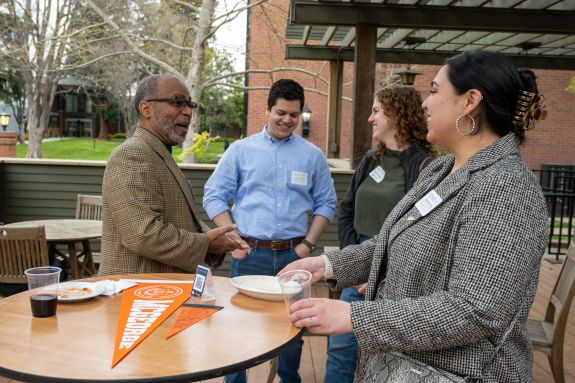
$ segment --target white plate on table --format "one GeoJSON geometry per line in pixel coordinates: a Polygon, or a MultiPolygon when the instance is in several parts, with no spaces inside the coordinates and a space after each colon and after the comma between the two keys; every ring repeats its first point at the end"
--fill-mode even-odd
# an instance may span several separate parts
{"type": "Polygon", "coordinates": [[[66,282],[59,283],[58,292],[58,302],[75,302],[87,300],[99,295],[104,292],[105,288],[102,284],[86,282],[77,282],[72,281],[66,282]]]}
{"type": "Polygon", "coordinates": [[[259,299],[273,301],[283,301],[283,296],[279,282],[277,277],[273,276],[255,275],[248,275],[244,276],[240,276],[233,278],[230,280],[233,286],[237,288],[240,292],[248,296],[259,299]]]}

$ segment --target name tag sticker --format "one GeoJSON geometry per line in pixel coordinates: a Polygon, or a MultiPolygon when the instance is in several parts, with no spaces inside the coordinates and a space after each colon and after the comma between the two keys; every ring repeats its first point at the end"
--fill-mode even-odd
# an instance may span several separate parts
{"type": "Polygon", "coordinates": [[[370,177],[377,183],[379,183],[384,179],[385,175],[385,171],[381,166],[377,166],[374,170],[369,173],[370,177]]]}
{"type": "Polygon", "coordinates": [[[423,198],[416,203],[415,206],[420,213],[422,217],[425,216],[441,203],[443,201],[441,197],[437,194],[435,190],[431,190],[430,192],[426,194],[423,198]]]}
{"type": "Polygon", "coordinates": [[[294,171],[292,171],[291,176],[291,183],[295,185],[303,185],[303,186],[307,185],[308,178],[308,174],[304,172],[294,171]]]}

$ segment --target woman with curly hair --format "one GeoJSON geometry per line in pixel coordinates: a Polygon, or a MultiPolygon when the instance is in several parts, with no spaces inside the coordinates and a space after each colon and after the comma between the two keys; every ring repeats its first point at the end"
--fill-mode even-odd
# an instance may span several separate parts
{"type": "MultiPolygon", "coordinates": [[[[421,104],[423,98],[415,88],[407,86],[398,86],[379,90],[376,95],[368,122],[372,125],[373,130],[372,137],[373,149],[367,152],[355,172],[348,190],[341,203],[338,224],[338,234],[341,248],[353,244],[357,244],[378,234],[388,214],[415,182],[420,172],[436,154],[431,144],[426,141],[427,125],[421,104]]],[[[347,333],[330,337],[324,382],[352,382],[354,376],[357,346],[357,342],[353,333],[347,333]]],[[[363,288],[350,287],[342,290],[340,299],[347,302],[364,301],[363,288]]]]}

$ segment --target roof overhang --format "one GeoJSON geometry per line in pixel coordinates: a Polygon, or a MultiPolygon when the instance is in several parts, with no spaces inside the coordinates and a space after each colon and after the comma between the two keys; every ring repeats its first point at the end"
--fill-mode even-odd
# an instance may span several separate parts
{"type": "Polygon", "coordinates": [[[383,0],[379,2],[327,0],[291,0],[289,20],[286,35],[291,44],[286,45],[286,59],[325,60],[336,60],[353,61],[356,25],[361,24],[377,25],[377,61],[388,63],[443,64],[445,59],[463,51],[479,49],[499,52],[511,56],[518,66],[536,68],[575,70],[575,0],[487,0],[483,1],[463,0],[459,1],[445,0],[383,0]],[[420,37],[424,42],[407,44],[405,38],[420,37]]]}

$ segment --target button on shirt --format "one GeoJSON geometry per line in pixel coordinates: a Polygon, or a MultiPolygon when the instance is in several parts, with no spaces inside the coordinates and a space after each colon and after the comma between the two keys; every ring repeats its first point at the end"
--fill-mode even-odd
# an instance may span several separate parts
{"type": "Polygon", "coordinates": [[[282,141],[271,138],[265,126],[262,131],[230,145],[220,160],[214,172],[205,185],[203,205],[210,219],[228,210],[228,201],[234,201],[231,211],[240,235],[267,240],[280,240],[306,235],[308,225],[308,211],[332,221],[336,205],[336,194],[327,162],[321,150],[294,133],[282,141]]]}

